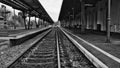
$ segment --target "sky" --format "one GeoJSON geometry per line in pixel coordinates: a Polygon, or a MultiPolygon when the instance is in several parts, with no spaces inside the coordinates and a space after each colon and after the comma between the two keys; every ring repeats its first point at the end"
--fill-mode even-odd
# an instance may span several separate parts
{"type": "Polygon", "coordinates": [[[55,21],[58,21],[58,19],[61,8],[63,0],[39,0],[42,5],[48,13],[53,20],[53,21],[57,22],[55,21]]]}
{"type": "MultiPolygon", "coordinates": [[[[57,20],[58,22],[58,19],[61,8],[63,0],[39,0],[41,4],[47,12],[52,19],[52,20],[56,22],[57,20]]],[[[13,12],[13,8],[9,6],[6,5],[6,8],[12,12],[13,12]]],[[[17,16],[18,12],[21,12],[19,10],[15,10],[15,13],[17,16]]],[[[3,3],[0,3],[0,7],[2,4],[3,3]]],[[[33,17],[32,19],[34,19],[33,17]]],[[[5,4],[4,3],[4,5],[5,5],[5,4]]]]}

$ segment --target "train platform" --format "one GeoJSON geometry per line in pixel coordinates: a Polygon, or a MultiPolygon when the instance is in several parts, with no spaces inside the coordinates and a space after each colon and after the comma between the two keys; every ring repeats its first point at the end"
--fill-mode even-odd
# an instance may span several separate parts
{"type": "MultiPolygon", "coordinates": [[[[50,28],[51,27],[42,27],[40,28],[36,28],[29,30],[22,29],[12,30],[6,30],[7,35],[5,34],[4,33],[1,37],[0,35],[0,50],[1,50],[7,47],[21,44],[22,43],[29,39],[33,38],[35,36],[41,32],[46,30],[50,28]],[[33,34],[34,36],[32,36],[33,34]],[[3,35],[4,35],[4,36],[3,37],[3,35]]],[[[4,32],[5,32],[5,31],[4,30],[4,32]]],[[[1,33],[0,32],[0,34],[1,34],[1,33]]]]}
{"type": "MultiPolygon", "coordinates": [[[[35,28],[33,29],[28,30],[22,29],[16,29],[12,30],[6,29],[8,30],[3,29],[5,30],[0,30],[0,48],[1,49],[3,48],[1,46],[3,45],[5,45],[3,46],[8,45],[10,37],[11,39],[14,34],[14,36],[17,35],[15,36],[25,34],[28,32],[30,32],[38,29],[35,28]]],[[[41,26],[41,28],[42,28],[42,27],[41,26]]]]}
{"type": "MultiPolygon", "coordinates": [[[[119,47],[120,43],[120,41],[119,32],[118,34],[112,33],[111,42],[112,43],[106,43],[106,37],[104,33],[103,32],[91,31],[86,31],[86,32],[85,34],[81,34],[80,30],[78,29],[73,29],[69,30],[67,29],[63,29],[64,31],[68,33],[68,35],[69,35],[73,38],[81,45],[92,54],[105,65],[106,68],[120,68],[120,45],[119,47]]],[[[98,61],[94,61],[94,59],[92,61],[96,62],[98,61]]]]}
{"type": "Polygon", "coordinates": [[[0,50],[9,46],[9,44],[13,46],[14,45],[19,45],[15,43],[20,43],[18,44],[22,43],[22,41],[24,41],[28,39],[29,38],[29,39],[33,37],[30,35],[33,35],[48,29],[51,27],[39,27],[41,28],[36,28],[28,30],[23,29],[9,30],[0,30],[0,50]],[[29,37],[27,37],[28,35],[29,37]],[[23,39],[23,38],[24,38],[25,39],[23,39]],[[20,42],[17,42],[18,41],[20,42]],[[4,46],[5,46],[5,47],[4,48],[4,46]],[[22,40],[21,40],[21,39],[22,39],[22,40]]]}
{"type": "Polygon", "coordinates": [[[0,30],[0,37],[8,37],[13,35],[17,35],[24,34],[30,31],[35,31],[35,30],[44,28],[45,27],[41,27],[39,28],[34,28],[27,30],[29,29],[15,29],[11,30],[13,29],[8,29],[0,30]]]}
{"type": "Polygon", "coordinates": [[[5,68],[15,61],[18,59],[16,58],[18,58],[23,54],[25,54],[23,53],[29,49],[39,41],[51,31],[52,30],[48,30],[48,31],[43,32],[40,34],[31,39],[27,40],[26,42],[22,43],[19,45],[14,46],[12,47],[8,47],[4,49],[0,50],[0,62],[1,60],[0,64],[0,68],[3,67],[1,68],[5,68]]]}

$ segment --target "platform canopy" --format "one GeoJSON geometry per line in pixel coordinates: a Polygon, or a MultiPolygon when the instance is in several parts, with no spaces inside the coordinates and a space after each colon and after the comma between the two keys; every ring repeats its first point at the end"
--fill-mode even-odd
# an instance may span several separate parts
{"type": "Polygon", "coordinates": [[[80,16],[81,8],[81,2],[84,2],[86,6],[90,6],[93,5],[94,6],[98,1],[102,1],[100,0],[63,0],[63,2],[61,10],[59,17],[59,20],[64,20],[69,19],[70,14],[72,17],[73,13],[76,18],[79,14],[80,16]]]}
{"type": "Polygon", "coordinates": [[[53,21],[46,11],[38,0],[0,0],[0,2],[10,6],[14,8],[15,9],[17,9],[30,14],[32,16],[34,16],[39,17],[39,18],[49,22],[49,23],[53,23],[53,21]]]}

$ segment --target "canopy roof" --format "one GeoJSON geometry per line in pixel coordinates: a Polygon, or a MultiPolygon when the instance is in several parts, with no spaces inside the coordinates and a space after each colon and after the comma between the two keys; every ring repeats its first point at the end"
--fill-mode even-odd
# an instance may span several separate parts
{"type": "Polygon", "coordinates": [[[35,16],[40,18],[44,20],[50,22],[48,23],[53,23],[53,21],[46,11],[38,0],[0,0],[0,2],[1,2],[10,6],[14,8],[15,9],[17,9],[25,12],[30,13],[31,16],[35,16]]]}
{"type": "Polygon", "coordinates": [[[59,19],[60,20],[64,20],[69,18],[69,15],[73,15],[74,12],[74,16],[76,16],[80,14],[81,10],[81,1],[82,1],[86,4],[90,4],[94,5],[99,1],[101,0],[63,0],[63,2],[60,14],[59,19]]]}

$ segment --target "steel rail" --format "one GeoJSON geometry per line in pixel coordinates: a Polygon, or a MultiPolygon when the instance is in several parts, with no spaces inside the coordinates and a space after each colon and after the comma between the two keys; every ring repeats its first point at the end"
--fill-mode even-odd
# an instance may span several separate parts
{"type": "Polygon", "coordinates": [[[56,33],[56,37],[57,49],[57,56],[58,64],[58,68],[61,68],[60,57],[60,51],[59,44],[59,40],[57,32],[56,33]]]}

